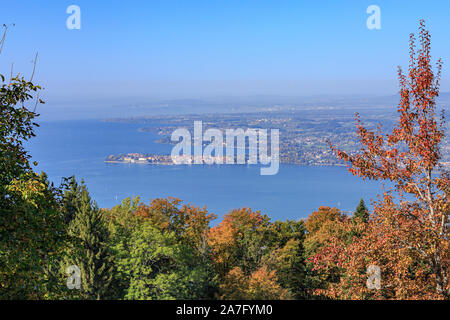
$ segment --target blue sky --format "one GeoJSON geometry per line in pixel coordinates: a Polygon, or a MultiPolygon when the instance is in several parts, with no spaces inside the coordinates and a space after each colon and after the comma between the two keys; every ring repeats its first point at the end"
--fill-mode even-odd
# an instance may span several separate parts
{"type": "Polygon", "coordinates": [[[449,20],[450,1],[421,1],[407,0],[385,1],[283,1],[212,0],[110,1],[58,0],[30,1],[2,1],[0,13],[0,23],[17,24],[10,28],[4,50],[0,58],[0,72],[8,75],[12,61],[16,71],[31,73],[34,52],[39,51],[39,61],[35,79],[45,87],[44,97],[51,103],[62,101],[77,103],[89,100],[115,99],[178,98],[196,98],[225,95],[237,96],[267,94],[296,96],[326,94],[394,94],[397,90],[396,70],[398,65],[407,66],[409,33],[417,31],[418,19],[424,18],[432,35],[432,52],[434,57],[442,57],[445,64],[442,91],[450,91],[450,62],[449,20]],[[81,9],[81,30],[67,30],[66,25],[66,7],[76,3],[81,9]],[[373,3],[381,8],[381,30],[367,30],[366,25],[366,8],[373,3]]]}

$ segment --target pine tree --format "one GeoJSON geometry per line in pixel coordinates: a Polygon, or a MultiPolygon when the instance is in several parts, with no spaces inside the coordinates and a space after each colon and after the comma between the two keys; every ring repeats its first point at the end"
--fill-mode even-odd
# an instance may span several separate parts
{"type": "MultiPolygon", "coordinates": [[[[76,180],[74,175],[69,178],[64,178],[63,184],[64,190],[62,199],[64,218],[66,223],[68,224],[72,221],[75,216],[78,205],[79,206],[81,199],[81,187],[76,180]]],[[[83,180],[81,182],[83,185],[83,180]]]]}
{"type": "Polygon", "coordinates": [[[86,187],[83,182],[79,188],[80,192],[79,197],[75,195],[74,199],[79,199],[76,203],[76,207],[75,216],[69,225],[69,235],[74,239],[74,245],[71,251],[71,256],[73,264],[77,265],[81,272],[81,297],[88,299],[106,299],[111,297],[111,286],[113,275],[113,265],[108,245],[109,233],[103,217],[103,212],[92,202],[86,187]]]}
{"type": "Polygon", "coordinates": [[[369,218],[369,215],[368,210],[363,199],[361,198],[356,210],[353,215],[353,220],[357,219],[358,218],[362,220],[364,222],[368,222],[369,218]]]}

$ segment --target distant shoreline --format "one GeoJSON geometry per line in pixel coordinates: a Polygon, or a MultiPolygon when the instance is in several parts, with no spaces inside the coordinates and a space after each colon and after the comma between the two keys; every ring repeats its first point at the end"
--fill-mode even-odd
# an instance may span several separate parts
{"type": "MultiPolygon", "coordinates": [[[[206,163],[183,163],[163,162],[159,162],[137,161],[114,160],[104,159],[104,163],[115,164],[120,164],[153,165],[157,166],[178,165],[204,165],[208,166],[215,165],[252,165],[247,163],[243,164],[233,163],[235,164],[221,163],[214,163],[210,164],[206,163]]],[[[348,165],[344,164],[302,164],[298,163],[280,162],[280,164],[298,166],[324,167],[345,167],[348,165]]]]}
{"type": "MultiPolygon", "coordinates": [[[[156,157],[165,160],[161,161],[150,161],[135,159],[124,160],[125,157],[122,155],[117,157],[117,159],[111,159],[112,155],[104,160],[104,163],[115,164],[126,164],[149,165],[161,166],[184,165],[189,165],[187,166],[196,165],[203,165],[207,166],[216,165],[252,165],[247,163],[243,164],[234,163],[230,164],[225,162],[221,163],[215,163],[210,164],[206,163],[196,163],[192,161],[191,163],[174,163],[171,159],[169,155],[152,155],[152,157],[156,157]]],[[[300,163],[296,163],[286,162],[280,161],[280,164],[296,166],[317,167],[347,167],[347,164],[334,164],[314,163],[308,164],[300,163]]],[[[444,170],[448,168],[448,163],[443,163],[444,170]]]]}

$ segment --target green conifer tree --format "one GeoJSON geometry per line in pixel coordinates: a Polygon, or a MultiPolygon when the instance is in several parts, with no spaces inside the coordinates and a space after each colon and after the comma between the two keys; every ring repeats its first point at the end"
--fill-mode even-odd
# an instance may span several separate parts
{"type": "Polygon", "coordinates": [[[353,220],[360,218],[363,222],[368,222],[369,218],[369,213],[367,208],[363,199],[361,198],[356,210],[353,215],[353,220]]]}
{"type": "Polygon", "coordinates": [[[109,237],[109,233],[103,215],[103,213],[91,199],[83,181],[79,189],[79,195],[73,197],[73,199],[80,199],[75,201],[75,215],[69,226],[69,234],[73,240],[73,246],[71,249],[70,259],[69,263],[78,266],[81,272],[81,297],[87,299],[106,299],[111,298],[111,285],[113,277],[113,265],[108,243],[109,237]]]}
{"type": "Polygon", "coordinates": [[[81,200],[81,187],[76,180],[74,175],[69,178],[64,178],[63,185],[64,191],[62,199],[63,210],[65,222],[68,224],[72,221],[75,216],[77,208],[80,204],[81,200]]]}

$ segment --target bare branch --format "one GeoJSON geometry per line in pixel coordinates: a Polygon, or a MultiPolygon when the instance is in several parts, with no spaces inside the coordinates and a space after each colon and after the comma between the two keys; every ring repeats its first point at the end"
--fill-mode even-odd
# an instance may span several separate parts
{"type": "Polygon", "coordinates": [[[35,72],[36,65],[38,56],[38,52],[36,52],[35,58],[33,64],[33,71],[31,77],[30,82],[32,82],[35,72]]]}
{"type": "Polygon", "coordinates": [[[39,91],[37,94],[35,105],[33,111],[34,114],[37,108],[37,106],[40,100],[39,99],[39,91]]]}
{"type": "Polygon", "coordinates": [[[8,27],[5,25],[3,25],[5,29],[2,37],[0,41],[0,54],[1,54],[3,47],[5,39],[7,32],[8,27]]]}

